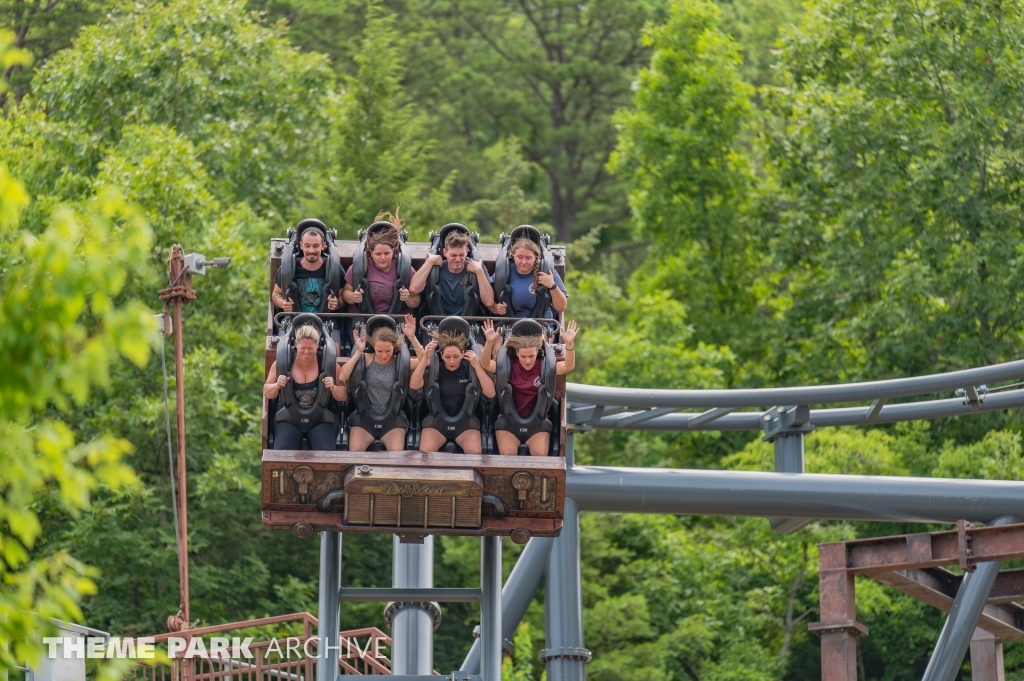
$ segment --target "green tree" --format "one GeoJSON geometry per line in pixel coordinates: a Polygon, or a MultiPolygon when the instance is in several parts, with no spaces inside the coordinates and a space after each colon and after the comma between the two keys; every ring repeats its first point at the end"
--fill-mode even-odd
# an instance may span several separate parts
{"type": "Polygon", "coordinates": [[[445,222],[456,221],[449,208],[449,191],[454,175],[435,183],[429,173],[434,143],[427,135],[425,117],[415,102],[409,100],[401,85],[405,69],[394,16],[371,2],[359,50],[354,57],[358,72],[346,79],[346,92],[338,104],[330,147],[332,159],[329,170],[320,177],[315,198],[309,204],[310,209],[347,233],[369,225],[380,210],[391,210],[400,205],[415,238],[425,239],[429,230],[438,228],[445,222]]]}
{"type": "Polygon", "coordinates": [[[10,27],[13,33],[12,47],[24,50],[33,57],[32,61],[0,65],[0,77],[7,88],[5,92],[0,92],[0,109],[12,93],[15,100],[20,101],[27,94],[34,69],[47,62],[54,54],[70,45],[73,38],[80,28],[97,20],[111,3],[103,0],[1,0],[0,5],[0,26],[10,27]]]}
{"type": "Polygon", "coordinates": [[[333,74],[323,56],[298,53],[283,36],[284,26],[264,27],[231,0],[208,2],[178,0],[167,3],[137,3],[123,7],[106,21],[83,30],[70,49],[57,54],[37,76],[34,96],[53,122],[60,122],[86,137],[93,147],[117,144],[125,124],[164,124],[191,141],[220,198],[245,201],[263,215],[273,217],[291,213],[310,191],[317,169],[323,167],[323,151],[328,132],[328,111],[335,95],[333,74]]]}
{"type": "Polygon", "coordinates": [[[1024,103],[1018,83],[1024,72],[1016,55],[1024,44],[1024,15],[1019,4],[1000,1],[827,0],[814,6],[804,27],[785,38],[779,60],[784,84],[769,91],[768,103],[774,116],[764,131],[765,154],[780,183],[764,201],[771,257],[782,276],[765,297],[766,306],[779,322],[765,342],[775,370],[784,377],[846,380],[916,374],[1001,361],[1018,355],[1021,346],[1022,232],[1024,126],[1014,112],[1024,103]]]}
{"type": "Polygon", "coordinates": [[[616,119],[620,137],[608,167],[628,181],[634,225],[642,236],[653,239],[657,247],[635,276],[633,286],[640,290],[668,290],[685,303],[693,319],[701,320],[696,330],[697,338],[717,344],[738,342],[756,307],[754,285],[758,260],[745,216],[754,178],[751,163],[739,144],[741,135],[752,118],[751,89],[740,77],[741,60],[737,44],[718,29],[719,11],[706,0],[683,0],[673,3],[666,23],[647,29],[644,40],[653,50],[650,66],[640,71],[633,108],[621,110],[616,119]]]}
{"type": "Polygon", "coordinates": [[[583,4],[563,0],[492,2],[473,0],[456,0],[411,5],[419,18],[410,31],[418,39],[410,44],[410,89],[422,101],[430,101],[449,159],[475,155],[504,137],[517,136],[527,160],[542,170],[545,187],[534,188],[546,198],[557,241],[566,242],[597,224],[622,221],[626,213],[620,192],[603,167],[615,142],[610,115],[629,100],[630,82],[646,55],[638,34],[645,21],[657,15],[662,4],[657,0],[627,3],[604,0],[583,4]]]}
{"type": "MultiPolygon", "coordinates": [[[[153,323],[140,303],[120,300],[128,273],[143,274],[152,236],[143,219],[115,191],[102,191],[77,213],[67,208],[57,211],[45,232],[35,236],[19,228],[20,211],[29,201],[23,186],[0,164],[0,245],[6,265],[0,273],[0,375],[0,436],[4,444],[0,456],[0,636],[0,664],[5,674],[21,663],[37,664],[41,651],[41,636],[50,626],[46,618],[81,620],[80,599],[95,592],[94,572],[64,551],[37,553],[42,533],[38,506],[43,499],[76,517],[89,508],[91,494],[98,489],[117,489],[135,480],[121,458],[132,449],[130,442],[104,433],[86,441],[78,440],[66,421],[71,412],[87,403],[94,391],[109,388],[111,367],[125,357],[140,366],[148,360],[153,323]]],[[[7,56],[0,45],[0,62],[7,56]]]]}

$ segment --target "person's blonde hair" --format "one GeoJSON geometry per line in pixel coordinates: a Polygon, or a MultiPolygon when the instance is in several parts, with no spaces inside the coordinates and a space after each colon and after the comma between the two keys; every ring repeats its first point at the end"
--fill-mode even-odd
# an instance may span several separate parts
{"type": "Polygon", "coordinates": [[[508,251],[508,256],[509,260],[514,260],[515,252],[520,249],[526,249],[535,255],[535,261],[533,267],[533,280],[535,291],[540,289],[538,274],[540,270],[540,262],[542,255],[541,250],[533,240],[523,238],[518,240],[512,244],[508,251]]]}
{"type": "Polygon", "coordinates": [[[439,333],[435,331],[427,331],[428,336],[437,342],[439,352],[443,353],[446,348],[454,346],[464,353],[467,350],[470,342],[468,337],[461,333],[448,331],[439,333]]]}
{"type": "Polygon", "coordinates": [[[312,324],[304,324],[296,329],[295,334],[295,342],[296,346],[301,340],[309,339],[319,344],[321,336],[320,332],[312,324]]]}
{"type": "Polygon", "coordinates": [[[509,338],[505,344],[506,348],[514,351],[518,354],[519,350],[524,349],[535,348],[539,353],[544,344],[544,340],[542,336],[520,336],[516,335],[509,338]]]}
{"type": "Polygon", "coordinates": [[[397,350],[401,339],[394,329],[387,326],[380,326],[373,331],[368,340],[371,346],[375,346],[377,342],[387,342],[393,344],[397,350]]]}

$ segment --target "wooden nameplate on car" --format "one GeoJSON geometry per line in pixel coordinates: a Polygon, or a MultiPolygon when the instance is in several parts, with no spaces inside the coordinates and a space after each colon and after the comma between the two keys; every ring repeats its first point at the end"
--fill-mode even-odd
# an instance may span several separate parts
{"type": "Polygon", "coordinates": [[[262,505],[264,525],[271,529],[288,529],[303,537],[315,531],[394,533],[409,541],[421,540],[425,534],[478,535],[508,535],[520,543],[532,536],[557,536],[561,528],[564,508],[565,465],[562,457],[528,457],[411,452],[282,451],[264,449],[262,467],[262,505]]]}

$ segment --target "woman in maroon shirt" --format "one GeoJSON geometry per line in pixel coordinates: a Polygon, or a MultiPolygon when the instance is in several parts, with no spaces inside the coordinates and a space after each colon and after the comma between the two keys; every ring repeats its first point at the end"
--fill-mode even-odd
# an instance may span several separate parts
{"type": "MultiPolygon", "coordinates": [[[[543,383],[541,354],[545,340],[540,336],[512,336],[505,342],[505,348],[513,353],[509,378],[512,401],[515,410],[522,419],[530,419],[538,400],[539,390],[543,383]]],[[[517,455],[520,443],[526,443],[532,456],[547,456],[550,442],[551,421],[545,418],[540,432],[528,433],[524,441],[522,434],[511,428],[506,414],[496,421],[495,432],[500,455],[517,455]]],[[[565,375],[573,370],[575,363],[574,342],[578,330],[575,321],[569,321],[560,335],[566,351],[564,360],[556,362],[555,371],[556,376],[565,375]]],[[[490,358],[486,369],[493,374],[496,369],[496,362],[490,358]]]]}

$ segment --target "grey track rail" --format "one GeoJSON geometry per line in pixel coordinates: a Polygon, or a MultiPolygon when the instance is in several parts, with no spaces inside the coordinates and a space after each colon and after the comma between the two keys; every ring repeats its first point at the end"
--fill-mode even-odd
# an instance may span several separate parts
{"type": "Polygon", "coordinates": [[[950,391],[965,387],[996,383],[1024,378],[1024,360],[940,374],[858,383],[817,386],[753,389],[673,390],[623,388],[569,383],[567,387],[568,396],[571,401],[594,405],[633,407],[648,409],[663,407],[686,408],[752,408],[776,405],[811,405],[902,398],[950,391]]]}

